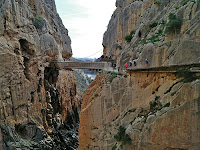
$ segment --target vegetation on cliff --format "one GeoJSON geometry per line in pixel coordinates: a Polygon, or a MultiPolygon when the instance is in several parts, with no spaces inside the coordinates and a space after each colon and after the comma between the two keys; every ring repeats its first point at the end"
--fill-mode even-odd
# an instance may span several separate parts
{"type": "Polygon", "coordinates": [[[42,28],[44,25],[44,21],[42,17],[41,16],[37,16],[34,18],[33,25],[38,29],[42,29],[42,28]]]}
{"type": "Polygon", "coordinates": [[[121,125],[118,129],[118,133],[113,137],[119,142],[121,142],[121,146],[123,149],[123,145],[130,144],[131,144],[132,141],[129,135],[125,133],[126,129],[122,126],[121,125]]]}
{"type": "Polygon", "coordinates": [[[177,18],[175,14],[171,13],[170,13],[168,17],[169,19],[169,21],[166,25],[166,27],[165,32],[170,34],[179,33],[183,22],[183,19],[179,17],[177,18]]]}

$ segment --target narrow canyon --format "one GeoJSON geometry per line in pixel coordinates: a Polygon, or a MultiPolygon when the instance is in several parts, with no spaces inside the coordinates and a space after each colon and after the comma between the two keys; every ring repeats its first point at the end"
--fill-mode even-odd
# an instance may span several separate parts
{"type": "Polygon", "coordinates": [[[0,150],[118,150],[200,150],[200,144],[200,17],[200,0],[116,0],[116,9],[113,13],[103,36],[102,48],[103,54],[102,58],[111,58],[111,60],[101,59],[111,64],[115,71],[104,70],[98,71],[96,78],[92,81],[84,92],[77,88],[79,83],[83,79],[77,79],[80,73],[75,72],[71,69],[60,69],[55,62],[64,62],[72,59],[71,39],[57,12],[55,0],[0,0],[0,130],[0,150]]]}

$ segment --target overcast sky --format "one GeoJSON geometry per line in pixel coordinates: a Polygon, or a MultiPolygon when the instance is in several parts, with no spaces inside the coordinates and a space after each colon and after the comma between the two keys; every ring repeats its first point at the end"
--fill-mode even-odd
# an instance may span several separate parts
{"type": "Polygon", "coordinates": [[[116,7],[115,6],[115,1],[117,0],[55,0],[56,2],[57,10],[63,22],[63,23],[68,30],[72,41],[72,45],[73,57],[86,57],[90,56],[90,58],[97,58],[101,56],[103,51],[102,45],[103,35],[107,28],[107,26],[112,14],[116,7]],[[96,54],[94,53],[99,52],[96,54]]]}

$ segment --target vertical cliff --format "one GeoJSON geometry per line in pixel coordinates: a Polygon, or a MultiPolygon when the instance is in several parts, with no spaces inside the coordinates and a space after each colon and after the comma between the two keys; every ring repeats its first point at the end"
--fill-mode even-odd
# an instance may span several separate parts
{"type": "Polygon", "coordinates": [[[199,24],[199,18],[200,4],[199,0],[192,1],[188,0],[127,0],[123,1],[121,0],[117,0],[116,3],[117,8],[113,14],[109,23],[108,28],[104,35],[103,43],[104,49],[104,54],[109,56],[112,55],[116,59],[117,67],[123,67],[125,63],[131,59],[137,60],[138,67],[143,67],[146,59],[148,59],[150,63],[150,66],[164,66],[176,64],[180,64],[199,63],[199,52],[200,48],[199,41],[199,33],[200,29],[199,24]]]}
{"type": "Polygon", "coordinates": [[[64,26],[57,12],[54,0],[1,0],[0,3],[0,86],[0,122],[1,130],[0,139],[3,149],[72,149],[78,147],[78,124],[79,120],[78,116],[79,106],[79,101],[76,95],[76,85],[74,76],[71,71],[58,70],[50,63],[54,60],[61,60],[70,58],[72,54],[70,37],[68,35],[68,31],[64,26]]]}
{"type": "MultiPolygon", "coordinates": [[[[105,81],[106,84],[98,91],[99,87],[92,86],[88,88],[84,97],[80,117],[80,127],[79,132],[80,144],[79,149],[105,149],[126,149],[124,150],[139,149],[155,150],[190,149],[196,150],[200,148],[199,138],[200,140],[199,127],[199,112],[200,82],[199,77],[190,82],[186,82],[173,73],[167,72],[169,73],[162,72],[158,73],[154,72],[151,73],[147,72],[140,72],[136,73],[132,73],[127,78],[120,76],[114,78],[112,82],[105,81]],[[88,97],[92,97],[90,101],[88,101],[88,97]],[[90,94],[96,92],[95,96],[90,94]]],[[[101,80],[97,79],[98,84],[105,80],[101,74],[101,80]]]]}
{"type": "MultiPolygon", "coordinates": [[[[130,72],[127,76],[113,73],[106,72],[95,79],[95,81],[90,85],[83,98],[80,116],[80,126],[79,133],[80,143],[79,150],[87,149],[118,150],[118,149],[131,150],[186,150],[190,149],[194,150],[198,150],[200,146],[199,115],[200,110],[199,106],[200,102],[200,78],[198,73],[192,73],[186,69],[181,71],[174,67],[171,71],[142,71],[130,72]]],[[[132,60],[136,60],[136,66],[132,66],[133,69],[140,68],[145,68],[145,59],[149,61],[148,67],[153,67],[188,64],[199,63],[200,53],[200,27],[199,23],[200,19],[200,0],[117,0],[116,3],[117,8],[113,14],[103,38],[104,55],[112,56],[118,67],[121,72],[124,68],[124,64],[132,60]]]]}

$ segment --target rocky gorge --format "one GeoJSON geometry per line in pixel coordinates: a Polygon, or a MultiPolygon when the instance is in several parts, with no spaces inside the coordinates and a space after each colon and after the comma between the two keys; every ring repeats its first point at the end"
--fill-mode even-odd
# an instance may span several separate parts
{"type": "MultiPolygon", "coordinates": [[[[68,60],[72,57],[71,41],[67,30],[57,12],[54,0],[0,0],[0,129],[0,150],[75,150],[164,150],[200,150],[200,75],[198,71],[194,72],[186,67],[180,69],[176,66],[183,65],[200,64],[200,0],[116,0],[116,7],[103,38],[103,50],[104,56],[111,56],[119,72],[101,71],[89,85],[83,96],[78,93],[76,81],[77,75],[71,70],[60,70],[51,62],[68,60]],[[128,73],[124,65],[131,60],[137,62],[128,73]],[[146,68],[167,67],[167,70],[142,71],[137,69],[146,68]],[[150,63],[145,68],[145,59],[150,63]]],[[[192,70],[199,70],[199,67],[193,67],[192,70]]]]}

